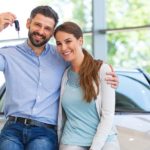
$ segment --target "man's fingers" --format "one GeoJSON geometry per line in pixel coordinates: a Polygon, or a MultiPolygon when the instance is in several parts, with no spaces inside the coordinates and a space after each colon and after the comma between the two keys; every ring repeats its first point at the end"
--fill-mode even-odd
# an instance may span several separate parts
{"type": "Polygon", "coordinates": [[[117,81],[118,83],[119,80],[117,76],[112,76],[114,77],[110,76],[106,76],[105,80],[108,81],[117,81]]]}
{"type": "Polygon", "coordinates": [[[5,12],[7,13],[3,13],[1,14],[5,20],[15,20],[16,18],[16,17],[13,13],[9,12],[5,12]]]}
{"type": "Polygon", "coordinates": [[[107,77],[105,78],[108,85],[109,84],[110,84],[112,88],[117,88],[119,84],[119,80],[117,76],[115,77],[107,77]]]}
{"type": "Polygon", "coordinates": [[[107,81],[107,84],[111,85],[111,87],[116,89],[117,88],[119,83],[114,81],[115,82],[111,81],[107,81]]]}
{"type": "Polygon", "coordinates": [[[9,24],[12,25],[14,21],[16,18],[17,17],[13,14],[9,12],[4,13],[0,14],[0,21],[6,28],[9,24]]]}
{"type": "Polygon", "coordinates": [[[116,76],[115,72],[107,72],[106,75],[116,76]]]}

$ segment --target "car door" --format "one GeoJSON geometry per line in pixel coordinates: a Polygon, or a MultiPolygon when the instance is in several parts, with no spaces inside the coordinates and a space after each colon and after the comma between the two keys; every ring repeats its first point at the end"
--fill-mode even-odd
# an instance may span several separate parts
{"type": "Polygon", "coordinates": [[[115,122],[118,130],[119,140],[121,146],[121,150],[149,150],[150,148],[150,87],[149,83],[145,77],[141,72],[137,71],[125,71],[121,72],[121,70],[118,74],[120,82],[118,89],[116,91],[116,109],[115,122]]]}

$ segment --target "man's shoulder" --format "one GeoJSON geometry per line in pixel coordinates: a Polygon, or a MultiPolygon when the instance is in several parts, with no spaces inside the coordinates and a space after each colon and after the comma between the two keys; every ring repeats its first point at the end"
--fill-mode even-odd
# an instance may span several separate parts
{"type": "Polygon", "coordinates": [[[68,67],[70,63],[66,62],[62,57],[61,55],[60,57],[60,55],[57,51],[56,45],[50,44],[49,43],[46,45],[49,52],[49,55],[53,57],[53,59],[54,57],[56,61],[59,61],[59,63],[63,64],[67,67],[68,67]]]}
{"type": "Polygon", "coordinates": [[[16,50],[16,46],[12,45],[8,46],[4,46],[0,48],[0,53],[2,54],[5,53],[3,54],[7,53],[10,53],[12,49],[13,50],[16,50]]]}
{"type": "Polygon", "coordinates": [[[50,51],[57,52],[56,46],[52,44],[48,43],[46,45],[46,49],[47,47],[50,51]]]}

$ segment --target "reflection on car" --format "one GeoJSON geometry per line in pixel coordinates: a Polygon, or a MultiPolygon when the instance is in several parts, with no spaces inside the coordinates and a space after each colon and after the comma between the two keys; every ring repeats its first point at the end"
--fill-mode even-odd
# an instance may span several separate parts
{"type": "MultiPolygon", "coordinates": [[[[118,130],[119,140],[121,146],[121,150],[150,150],[150,75],[142,70],[140,69],[129,70],[117,69],[116,72],[119,78],[119,86],[116,91],[116,104],[115,123],[116,125],[118,130]]],[[[5,90],[4,78],[3,81],[0,85],[0,127],[1,129],[6,119],[5,118],[3,112],[3,105],[5,98],[5,90]]],[[[0,77],[1,79],[1,75],[0,73],[0,77]]]]}
{"type": "Polygon", "coordinates": [[[136,69],[134,70],[116,70],[117,74],[118,74],[120,83],[119,86],[116,91],[116,108],[115,123],[117,127],[118,131],[119,139],[121,147],[121,150],[149,150],[150,148],[150,76],[142,70],[140,69],[136,69]]]}

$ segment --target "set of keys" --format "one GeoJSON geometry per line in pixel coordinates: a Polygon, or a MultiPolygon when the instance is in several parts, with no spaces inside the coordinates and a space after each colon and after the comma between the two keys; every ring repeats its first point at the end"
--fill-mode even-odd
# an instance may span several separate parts
{"type": "Polygon", "coordinates": [[[16,31],[18,32],[18,39],[20,37],[19,33],[20,29],[19,21],[17,20],[14,21],[16,31]]]}

